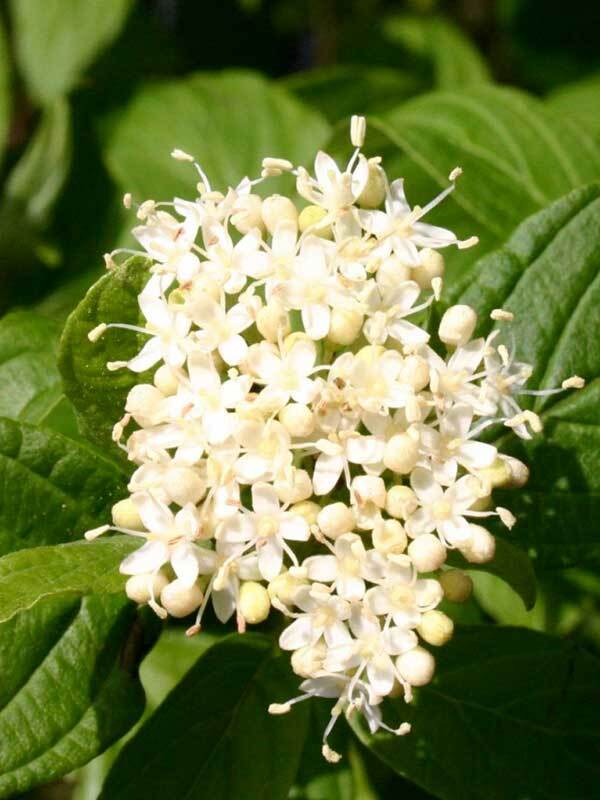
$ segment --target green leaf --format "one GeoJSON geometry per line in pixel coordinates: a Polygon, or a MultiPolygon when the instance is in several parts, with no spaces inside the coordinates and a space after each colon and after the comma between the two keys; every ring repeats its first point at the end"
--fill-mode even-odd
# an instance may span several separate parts
{"type": "Polygon", "coordinates": [[[32,608],[42,600],[58,597],[79,597],[95,593],[104,594],[122,594],[124,586],[124,578],[118,571],[119,563],[136,547],[130,537],[120,536],[91,542],[86,541],[27,549],[15,552],[0,558],[0,623],[10,620],[17,614],[32,608]]]}
{"type": "Polygon", "coordinates": [[[6,419],[0,419],[0,551],[0,555],[24,548],[61,543],[80,539],[86,531],[111,521],[111,506],[126,494],[126,476],[120,468],[85,442],[76,442],[59,434],[6,419]]]}
{"type": "Polygon", "coordinates": [[[191,165],[172,160],[169,153],[177,147],[193,154],[206,172],[213,188],[224,190],[230,185],[236,186],[245,175],[255,177],[260,174],[262,158],[266,156],[285,157],[299,164],[312,157],[328,136],[329,126],[319,113],[305,107],[281,88],[252,73],[231,71],[217,74],[197,74],[182,80],[146,85],[130,101],[125,110],[121,109],[113,116],[103,134],[105,159],[109,170],[118,185],[138,198],[170,199],[175,195],[193,196],[197,177],[191,165]]]}
{"type": "Polygon", "coordinates": [[[84,73],[102,51],[119,33],[133,4],[133,0],[112,0],[108,3],[92,0],[11,0],[10,7],[16,57],[18,65],[32,97],[41,103],[46,104],[74,88],[84,73]]]}
{"type": "Polygon", "coordinates": [[[10,126],[12,107],[12,101],[10,87],[11,76],[10,73],[10,60],[8,42],[4,26],[0,19],[0,166],[2,166],[2,158],[7,140],[10,126]]]}
{"type": "Polygon", "coordinates": [[[565,119],[549,112],[543,103],[515,90],[490,86],[469,87],[459,92],[437,92],[418,97],[370,122],[379,128],[402,154],[400,159],[395,148],[383,153],[390,174],[399,174],[405,177],[408,196],[412,203],[424,204],[448,184],[447,176],[455,166],[460,165],[464,171],[452,196],[427,218],[456,231],[461,239],[474,234],[480,237],[480,245],[467,251],[444,251],[450,265],[450,278],[463,271],[484,253],[503,244],[506,238],[523,219],[572,189],[600,176],[600,147],[590,139],[587,133],[565,119]]]}
{"type": "Polygon", "coordinates": [[[62,383],[56,362],[60,329],[58,324],[40,315],[27,311],[15,311],[4,316],[0,321],[0,416],[55,428],[74,436],[77,431],[74,415],[63,392],[62,383]]]}
{"type": "Polygon", "coordinates": [[[384,31],[390,40],[432,62],[435,85],[441,88],[457,88],[485,82],[490,80],[489,70],[477,48],[451,20],[442,17],[402,15],[385,20],[384,31]]]}
{"type": "Polygon", "coordinates": [[[519,547],[515,546],[502,537],[496,536],[496,550],[493,560],[483,564],[474,564],[466,561],[463,556],[456,551],[450,551],[448,561],[449,566],[479,572],[488,573],[499,578],[511,587],[521,600],[526,610],[532,609],[536,601],[537,590],[535,573],[530,559],[527,553],[519,547]]]}
{"type": "Polygon", "coordinates": [[[295,690],[296,680],[289,668],[288,656],[274,653],[272,642],[261,634],[229,635],[201,657],[137,734],[123,749],[108,777],[101,796],[102,800],[136,800],[147,797],[149,792],[162,797],[195,799],[206,798],[257,800],[267,797],[271,800],[286,799],[298,765],[307,727],[307,709],[300,706],[290,715],[275,717],[268,714],[268,704],[291,695],[295,690]]]}
{"type": "Polygon", "coordinates": [[[147,338],[123,329],[111,329],[96,343],[88,341],[88,332],[102,322],[114,322],[136,324],[142,322],[137,297],[149,277],[146,259],[134,257],[101,278],[89,291],[67,320],[61,341],[58,364],[64,381],[65,392],[77,411],[82,432],[95,442],[107,448],[115,455],[119,452],[111,437],[112,427],[122,416],[127,393],[134,386],[146,378],[126,370],[111,372],[105,367],[108,361],[127,360],[137,353],[147,338]]]}
{"type": "Polygon", "coordinates": [[[70,109],[67,99],[60,97],[44,110],[41,120],[26,150],[9,175],[5,187],[6,201],[13,206],[16,214],[24,214],[30,224],[38,229],[45,226],[48,222],[55,203],[62,189],[70,167],[72,146],[70,109]]]}
{"type": "Polygon", "coordinates": [[[382,67],[366,67],[362,65],[337,65],[322,67],[297,73],[283,79],[280,84],[305,103],[315,108],[333,123],[352,114],[366,114],[377,113],[394,106],[425,88],[422,81],[408,72],[382,67]]]}
{"type": "Polygon", "coordinates": [[[137,664],[143,637],[134,606],[123,596],[92,595],[82,599],[65,597],[50,598],[0,624],[0,780],[0,797],[11,797],[37,785],[56,779],[85,763],[127,732],[140,716],[144,706],[144,695],[137,676],[137,664]]]}
{"type": "Polygon", "coordinates": [[[596,795],[600,771],[598,764],[600,724],[596,709],[600,700],[599,661],[571,644],[533,631],[489,626],[459,629],[450,643],[439,650],[437,676],[430,685],[419,690],[413,704],[393,703],[396,718],[412,722],[412,733],[404,738],[386,734],[370,735],[356,725],[361,739],[389,766],[443,800],[552,800],[582,800],[596,795]]]}
{"type": "Polygon", "coordinates": [[[569,118],[574,123],[588,130],[597,142],[600,135],[600,74],[597,73],[580,81],[562,86],[550,94],[546,101],[547,106],[554,113],[569,118]]]}
{"type": "Polygon", "coordinates": [[[523,442],[510,434],[503,434],[498,446],[531,464],[531,478],[526,490],[495,492],[499,504],[509,506],[520,520],[513,532],[514,540],[526,546],[541,568],[600,562],[600,544],[595,529],[600,512],[600,348],[594,338],[600,324],[600,184],[577,189],[523,223],[503,248],[480,261],[459,287],[449,295],[450,301],[471,304],[480,314],[479,334],[487,334],[493,327],[488,313],[499,306],[515,313],[515,321],[509,326],[516,343],[516,357],[534,366],[529,386],[542,389],[559,387],[564,379],[575,373],[585,378],[588,386],[579,392],[520,399],[542,416],[546,430],[530,442],[523,442]]]}

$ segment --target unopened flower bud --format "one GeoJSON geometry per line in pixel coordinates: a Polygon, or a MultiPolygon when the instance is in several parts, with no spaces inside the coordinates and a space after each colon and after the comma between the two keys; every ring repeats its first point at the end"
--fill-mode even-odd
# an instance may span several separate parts
{"type": "Polygon", "coordinates": [[[176,394],[179,387],[179,383],[176,375],[172,369],[167,365],[163,363],[156,371],[153,378],[154,384],[159,391],[166,397],[176,394]]]}
{"type": "Polygon", "coordinates": [[[279,600],[286,605],[290,606],[294,604],[294,597],[299,588],[307,584],[307,580],[293,575],[286,571],[284,571],[273,579],[268,585],[267,590],[270,598],[279,600]]]}
{"type": "Polygon", "coordinates": [[[313,487],[311,478],[306,470],[293,467],[284,477],[275,479],[273,485],[280,501],[283,503],[298,503],[311,497],[313,493],[313,487]]]}
{"type": "Polygon", "coordinates": [[[469,562],[474,563],[487,563],[493,559],[495,552],[495,540],[488,530],[479,525],[471,524],[469,525],[471,536],[470,540],[459,547],[460,551],[469,562]]]}
{"type": "Polygon", "coordinates": [[[168,578],[161,573],[154,574],[150,573],[131,576],[126,582],[125,589],[127,596],[136,603],[142,605],[146,604],[154,598],[160,597],[161,593],[169,582],[168,578]]]}
{"type": "Polygon", "coordinates": [[[511,477],[511,472],[508,463],[503,459],[498,456],[490,466],[476,471],[478,478],[486,485],[492,489],[506,486],[510,483],[511,477]]]}
{"type": "Polygon", "coordinates": [[[435,535],[426,533],[420,535],[411,542],[408,547],[408,554],[413,562],[418,572],[431,572],[439,569],[446,559],[446,548],[435,535]]]}
{"type": "Polygon", "coordinates": [[[253,229],[257,228],[262,231],[263,225],[263,220],[261,212],[262,200],[258,195],[250,194],[240,196],[237,200],[234,206],[233,213],[230,219],[235,228],[242,234],[247,234],[253,229]]]}
{"type": "Polygon", "coordinates": [[[416,355],[410,355],[404,359],[400,377],[403,383],[409,384],[415,392],[419,392],[426,387],[429,381],[429,366],[426,360],[420,356],[416,355]]]}
{"type": "Polygon", "coordinates": [[[379,158],[371,158],[368,162],[369,169],[367,182],[357,201],[359,206],[363,208],[372,209],[379,207],[384,201],[386,193],[386,184],[384,172],[379,164],[379,158]]]}
{"type": "Polygon", "coordinates": [[[500,455],[501,460],[507,465],[511,476],[505,485],[508,488],[520,488],[526,484],[530,474],[528,466],[518,459],[510,456],[500,455]]]}
{"type": "Polygon", "coordinates": [[[408,539],[403,527],[396,519],[388,519],[375,526],[372,536],[373,546],[379,551],[386,554],[390,553],[396,555],[402,554],[405,550],[407,545],[408,539]]]}
{"type": "Polygon", "coordinates": [[[249,624],[258,624],[266,620],[269,614],[271,606],[269,594],[266,588],[260,583],[253,581],[246,581],[241,584],[238,603],[238,610],[244,618],[249,624]]]}
{"type": "Polygon", "coordinates": [[[438,610],[431,610],[422,615],[420,626],[416,629],[423,640],[434,646],[441,646],[447,643],[453,635],[454,627],[453,621],[445,614],[438,610]]]}
{"type": "Polygon", "coordinates": [[[416,281],[421,288],[426,289],[431,289],[432,285],[432,280],[437,277],[443,277],[445,268],[444,257],[436,250],[425,248],[419,252],[419,265],[413,268],[412,273],[412,279],[416,281]]]}
{"type": "Polygon", "coordinates": [[[324,535],[334,539],[353,530],[356,523],[355,516],[351,508],[341,502],[337,502],[324,506],[317,517],[317,524],[324,535]]]}
{"type": "Polygon", "coordinates": [[[341,345],[348,345],[353,343],[357,338],[361,332],[364,319],[363,314],[355,310],[340,308],[333,308],[331,315],[329,332],[327,337],[330,342],[341,345]]]}
{"type": "Polygon", "coordinates": [[[126,498],[112,505],[112,518],[115,526],[121,528],[135,530],[144,530],[144,525],[139,514],[137,507],[131,498],[126,498]]]}
{"type": "Polygon", "coordinates": [[[197,609],[203,601],[203,594],[199,586],[195,583],[190,586],[184,581],[178,578],[173,581],[163,588],[160,596],[162,605],[171,616],[177,618],[182,618],[187,616],[197,609]]]}
{"type": "Polygon", "coordinates": [[[406,519],[418,508],[418,500],[413,490],[409,486],[395,485],[388,490],[386,500],[385,510],[389,515],[398,519],[406,519]]]}
{"type": "Polygon", "coordinates": [[[451,602],[460,603],[466,602],[471,596],[473,589],[473,583],[471,578],[463,571],[459,569],[450,569],[442,572],[439,577],[438,580],[442,587],[446,599],[451,602]]]}
{"type": "Polygon", "coordinates": [[[395,662],[399,673],[411,686],[422,686],[428,684],[433,677],[435,669],[435,659],[429,652],[420,647],[416,647],[411,650],[400,655],[395,662]]]}
{"type": "Polygon", "coordinates": [[[200,476],[193,468],[184,466],[171,466],[166,473],[161,486],[174,503],[182,507],[189,503],[195,504],[203,498],[206,492],[206,485],[200,476]]]}
{"type": "Polygon", "coordinates": [[[135,420],[142,427],[154,424],[160,413],[164,399],[164,395],[154,386],[150,384],[138,384],[130,389],[127,399],[125,409],[135,420]]]}
{"type": "Polygon", "coordinates": [[[275,231],[278,225],[285,223],[297,229],[298,221],[298,212],[296,207],[292,201],[287,197],[278,194],[274,194],[263,201],[261,211],[264,224],[271,236],[275,231]]]}
{"type": "Polygon", "coordinates": [[[466,344],[470,339],[474,331],[477,321],[477,316],[475,311],[468,305],[459,304],[450,307],[444,314],[439,326],[439,338],[447,345],[451,347],[457,347],[466,344]]]}
{"type": "Polygon", "coordinates": [[[279,420],[292,437],[306,437],[310,435],[314,428],[314,416],[312,411],[305,405],[297,403],[290,403],[281,410],[279,414],[279,420]]]}
{"type": "Polygon", "coordinates": [[[298,225],[301,232],[304,233],[310,228],[310,232],[314,235],[327,239],[333,238],[333,233],[330,225],[326,224],[321,224],[327,215],[326,210],[319,206],[313,205],[309,205],[300,212],[298,219],[298,225]]]}
{"type": "Polygon", "coordinates": [[[270,302],[259,310],[256,317],[256,325],[259,332],[267,341],[274,343],[278,341],[279,335],[286,336],[289,332],[290,328],[288,315],[278,303],[270,302]]]}
{"type": "Polygon", "coordinates": [[[384,465],[389,469],[399,474],[409,474],[415,466],[418,458],[419,452],[418,443],[407,433],[401,433],[392,436],[386,444],[383,459],[384,465]]]}
{"type": "Polygon", "coordinates": [[[411,279],[412,272],[410,266],[403,261],[396,255],[391,255],[384,259],[378,267],[376,277],[378,286],[383,290],[393,290],[398,284],[411,279]]]}
{"type": "Polygon", "coordinates": [[[297,514],[303,517],[310,526],[316,524],[318,516],[321,510],[321,506],[317,503],[313,501],[306,500],[295,504],[290,508],[291,513],[297,514]]]}

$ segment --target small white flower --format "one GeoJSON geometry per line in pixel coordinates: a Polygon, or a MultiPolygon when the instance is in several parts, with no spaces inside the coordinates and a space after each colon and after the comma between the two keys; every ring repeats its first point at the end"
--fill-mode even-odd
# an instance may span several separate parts
{"type": "Polygon", "coordinates": [[[313,645],[323,637],[328,648],[351,641],[351,637],[345,622],[350,618],[351,606],[346,600],[309,586],[299,588],[294,597],[295,605],[303,611],[282,633],[279,640],[279,644],[282,649],[293,650],[309,645],[313,645]]]}
{"type": "Polygon", "coordinates": [[[311,556],[303,562],[303,567],[306,568],[309,579],[323,583],[333,583],[335,589],[339,596],[349,601],[360,600],[364,595],[366,588],[365,580],[372,582],[377,582],[382,579],[385,573],[386,560],[381,554],[374,550],[366,550],[361,538],[355,534],[349,533],[338,537],[333,546],[334,554],[328,555],[311,556]]]}

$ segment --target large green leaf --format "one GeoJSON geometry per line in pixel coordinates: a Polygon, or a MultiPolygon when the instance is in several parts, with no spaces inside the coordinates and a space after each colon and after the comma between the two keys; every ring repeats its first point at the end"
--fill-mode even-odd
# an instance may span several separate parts
{"type": "Polygon", "coordinates": [[[389,18],[384,24],[384,32],[389,39],[430,62],[433,67],[435,85],[441,88],[455,88],[477,84],[490,80],[489,71],[481,55],[473,44],[452,21],[443,17],[402,15],[389,18]]]}
{"type": "Polygon", "coordinates": [[[140,350],[146,338],[123,329],[111,329],[98,341],[93,343],[88,340],[88,332],[102,322],[140,324],[140,317],[137,296],[148,279],[147,260],[136,256],[101,278],[89,291],[68,319],[62,337],[59,358],[59,367],[63,377],[66,394],[77,410],[82,431],[95,442],[109,448],[112,453],[119,452],[111,437],[112,427],[122,415],[126,397],[130,389],[145,379],[127,370],[111,372],[105,367],[108,361],[127,360],[140,350]]]}
{"type": "Polygon", "coordinates": [[[183,80],[147,85],[136,94],[125,109],[115,114],[103,135],[105,157],[108,168],[119,186],[141,198],[169,199],[175,195],[194,196],[197,177],[189,165],[169,158],[174,147],[193,153],[205,170],[214,188],[225,190],[228,185],[237,185],[245,175],[256,177],[260,172],[262,158],[266,156],[284,157],[301,164],[311,157],[326,139],[330,127],[321,115],[303,105],[281,88],[251,73],[234,71],[215,74],[197,74],[183,80]]]}
{"type": "Polygon", "coordinates": [[[104,594],[122,594],[124,586],[124,578],[117,570],[122,559],[136,546],[130,537],[121,536],[89,543],[85,541],[59,545],[39,547],[18,551],[0,558],[0,623],[11,620],[15,615],[32,608],[42,601],[53,598],[80,597],[95,593],[104,594]]]}
{"type": "Polygon", "coordinates": [[[467,251],[445,251],[451,268],[450,276],[456,275],[484,253],[503,244],[506,238],[523,219],[572,189],[600,176],[600,147],[577,125],[548,111],[543,103],[515,90],[490,86],[479,86],[453,92],[434,92],[410,101],[372,121],[400,151],[388,148],[384,153],[390,174],[405,176],[408,196],[411,201],[422,205],[448,184],[447,175],[457,165],[465,170],[453,195],[430,215],[431,221],[452,228],[462,238],[475,234],[480,237],[480,246],[467,251]]]}
{"type": "Polygon", "coordinates": [[[134,0],[111,0],[107,3],[99,0],[11,0],[10,6],[17,63],[33,98],[42,103],[47,103],[71,90],[77,83],[85,71],[101,52],[119,34],[134,0]]]}
{"type": "Polygon", "coordinates": [[[59,434],[39,429],[33,426],[0,418],[0,551],[0,555],[23,548],[62,543],[80,539],[85,531],[111,521],[111,506],[126,494],[126,477],[122,470],[86,442],[76,442],[59,434]]]}
{"type": "Polygon", "coordinates": [[[0,624],[0,797],[11,797],[39,784],[48,782],[69,772],[88,761],[129,730],[141,714],[144,706],[144,694],[137,676],[137,666],[143,637],[134,606],[123,596],[92,595],[85,598],[61,597],[50,598],[0,624]]]}
{"type": "Polygon", "coordinates": [[[307,728],[308,710],[300,706],[292,715],[273,717],[266,712],[269,704],[293,693],[296,681],[289,668],[287,655],[276,655],[271,640],[258,634],[230,635],[208,650],[196,663],[132,740],[125,745],[107,779],[101,798],[105,800],[136,800],[147,797],[149,792],[161,796],[192,800],[209,797],[221,800],[282,800],[286,798],[297,769],[307,728]]]}
{"type": "Polygon", "coordinates": [[[546,102],[551,111],[556,114],[566,117],[590,131],[597,141],[600,137],[600,73],[595,74],[575,83],[563,85],[549,95],[546,102]]]}
{"type": "Polygon", "coordinates": [[[404,738],[386,734],[371,736],[357,726],[361,738],[388,765],[443,800],[555,800],[584,800],[596,796],[600,770],[600,721],[595,709],[600,701],[600,661],[569,643],[528,630],[490,627],[460,628],[451,642],[439,650],[437,675],[431,685],[422,688],[411,706],[396,700],[393,705],[396,718],[412,722],[412,732],[404,738]]]}
{"type": "Polygon", "coordinates": [[[523,404],[542,414],[546,431],[527,444],[506,433],[500,440],[501,447],[530,462],[532,475],[526,490],[498,492],[498,501],[515,511],[520,522],[513,531],[514,541],[525,545],[541,566],[565,566],[577,563],[599,563],[600,545],[597,530],[600,506],[600,348],[596,334],[600,326],[600,184],[577,189],[523,223],[503,248],[480,261],[448,299],[472,305],[480,314],[479,334],[491,331],[490,310],[501,307],[516,313],[510,329],[515,339],[517,359],[531,363],[535,369],[528,385],[542,389],[560,386],[562,380],[576,373],[588,381],[585,389],[573,393],[532,398],[522,397],[523,404]]]}
{"type": "Polygon", "coordinates": [[[406,71],[380,67],[366,67],[362,65],[337,65],[328,67],[322,67],[294,74],[282,80],[281,85],[307,104],[314,107],[333,123],[353,114],[365,114],[378,113],[393,106],[426,88],[423,81],[406,71]]]}
{"type": "Polygon", "coordinates": [[[77,429],[73,413],[63,391],[61,378],[56,362],[60,329],[57,323],[40,315],[26,311],[16,311],[8,314],[0,320],[0,416],[54,428],[69,434],[76,434],[77,429]]]}
{"type": "Polygon", "coordinates": [[[2,23],[0,20],[0,167],[2,164],[2,158],[8,136],[12,107],[10,88],[10,61],[7,37],[2,23]]]}

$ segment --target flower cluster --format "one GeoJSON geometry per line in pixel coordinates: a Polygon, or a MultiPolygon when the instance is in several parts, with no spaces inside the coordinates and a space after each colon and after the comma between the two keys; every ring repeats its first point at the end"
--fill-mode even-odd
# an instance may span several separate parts
{"type": "MultiPolygon", "coordinates": [[[[382,721],[381,699],[393,694],[411,700],[412,688],[432,680],[435,659],[422,643],[438,647],[452,637],[452,621],[436,608],[443,598],[466,599],[470,582],[463,572],[441,569],[449,549],[457,549],[472,563],[492,559],[495,539],[478,522],[495,515],[509,528],[515,521],[510,511],[492,504],[493,487],[524,485],[528,468],[477,438],[491,424],[505,424],[525,439],[541,428],[538,416],[518,404],[532,368],[513,359],[496,330],[486,338],[472,338],[478,317],[470,307],[456,304],[444,313],[437,333],[447,352],[436,354],[424,324],[441,290],[445,246],[470,247],[477,239],[460,240],[450,231],[424,222],[425,215],[453,190],[461,170],[451,172],[448,188],[424,207],[409,207],[401,179],[389,183],[379,159],[362,155],[365,120],[354,116],[351,127],[352,157],[343,169],[324,151],[316,155],[314,175],[284,159],[265,158],[260,178],[244,180],[225,194],[213,190],[198,163],[180,150],[172,156],[191,163],[200,176],[196,199],[136,205],[139,223],[132,231],[152,266],[138,301],[145,325],[101,324],[88,335],[93,342],[113,327],[129,328],[148,337],[141,351],[128,362],[109,362],[108,369],[154,370],[152,382],[141,382],[130,391],[123,418],[115,425],[114,439],[137,467],[129,484],[130,497],[113,506],[113,523],[88,532],[89,540],[111,528],[139,538],[143,544],[121,563],[128,595],[163,617],[197,615],[187,634],[199,633],[208,603],[222,623],[235,616],[239,631],[265,620],[273,607],[291,620],[279,638],[302,682],[300,697],[270,706],[271,713],[286,713],[293,703],[315,695],[336,700],[322,744],[326,759],[338,760],[326,740],[338,716],[360,710],[371,728],[405,734],[411,726],[389,727],[382,721]],[[258,196],[255,186],[283,173],[294,175],[299,202],[278,194],[258,196]]],[[[497,308],[491,317],[506,324],[512,314],[497,308]]],[[[562,388],[579,387],[583,382],[574,376],[562,388]]],[[[117,251],[105,258],[113,267],[117,251]]]]}

